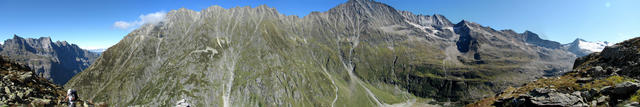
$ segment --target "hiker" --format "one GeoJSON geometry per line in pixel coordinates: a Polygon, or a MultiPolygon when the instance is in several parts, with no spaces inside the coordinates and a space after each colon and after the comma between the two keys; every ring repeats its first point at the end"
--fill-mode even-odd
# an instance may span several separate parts
{"type": "Polygon", "coordinates": [[[65,99],[66,101],[67,99],[69,103],[69,107],[75,107],[75,101],[79,100],[78,99],[78,96],[76,90],[70,89],[68,89],[66,98],[65,99]]]}

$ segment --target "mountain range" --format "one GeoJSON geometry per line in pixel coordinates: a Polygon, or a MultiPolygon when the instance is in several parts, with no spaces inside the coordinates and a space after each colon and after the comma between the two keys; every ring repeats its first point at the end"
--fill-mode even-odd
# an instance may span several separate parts
{"type": "Polygon", "coordinates": [[[35,71],[35,75],[46,78],[56,84],[61,85],[65,84],[71,77],[87,68],[99,55],[80,48],[76,44],[71,44],[65,41],[60,41],[52,42],[50,37],[32,38],[24,38],[14,35],[12,39],[5,40],[4,42],[0,47],[0,54],[18,62],[28,66],[35,71]]]}
{"type": "Polygon", "coordinates": [[[570,70],[576,55],[557,42],[542,39],[536,34],[532,32],[517,33],[512,30],[498,30],[465,20],[454,24],[441,15],[416,15],[410,12],[396,10],[388,5],[369,0],[350,0],[325,12],[313,12],[303,17],[282,15],[268,6],[225,8],[214,6],[198,11],[183,9],[173,10],[167,13],[166,19],[157,24],[146,24],[128,34],[118,43],[107,50],[89,67],[72,78],[64,87],[83,91],[79,96],[96,101],[102,101],[115,106],[135,105],[164,106],[172,105],[179,101],[199,106],[341,106],[384,106],[388,105],[411,106],[423,106],[432,104],[447,105],[460,105],[491,96],[511,86],[517,86],[547,75],[557,75],[570,70]]]}

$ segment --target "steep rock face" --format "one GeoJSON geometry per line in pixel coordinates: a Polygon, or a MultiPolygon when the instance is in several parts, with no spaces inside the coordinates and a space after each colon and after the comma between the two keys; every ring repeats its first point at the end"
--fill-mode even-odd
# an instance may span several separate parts
{"type": "Polygon", "coordinates": [[[227,9],[217,6],[213,6],[198,12],[186,9],[173,10],[168,13],[165,20],[158,24],[149,24],[135,30],[101,55],[94,64],[74,77],[64,86],[88,92],[80,96],[97,101],[104,101],[115,106],[134,105],[166,106],[181,101],[197,106],[304,106],[309,105],[332,106],[381,106],[394,104],[417,105],[429,104],[422,98],[433,99],[437,102],[468,102],[491,94],[505,88],[543,75],[545,70],[550,71],[568,69],[574,55],[563,50],[553,49],[527,44],[521,35],[510,30],[498,31],[469,22],[462,22],[454,26],[442,16],[418,16],[405,12],[400,12],[387,5],[369,0],[352,0],[324,12],[313,12],[303,18],[281,15],[275,9],[261,6],[255,8],[243,7],[227,9]],[[470,38],[469,46],[477,45],[471,51],[463,52],[458,50],[459,38],[470,38]],[[483,61],[483,63],[467,63],[467,61],[483,61]]]}
{"type": "Polygon", "coordinates": [[[42,76],[60,85],[65,84],[72,76],[88,67],[98,56],[98,54],[81,49],[75,44],[70,44],[65,41],[52,42],[49,37],[42,37],[37,39],[29,38],[24,38],[14,35],[14,37],[5,41],[1,46],[0,54],[27,65],[36,72],[36,75],[42,76]]]}
{"type": "Polygon", "coordinates": [[[518,88],[510,88],[495,96],[486,98],[468,106],[487,106],[491,105],[496,106],[591,106],[639,106],[640,98],[640,74],[640,66],[637,64],[640,63],[640,38],[634,38],[617,44],[607,47],[601,52],[595,52],[583,57],[577,58],[573,67],[573,71],[569,72],[562,76],[555,78],[543,78],[527,84],[518,88]]]}

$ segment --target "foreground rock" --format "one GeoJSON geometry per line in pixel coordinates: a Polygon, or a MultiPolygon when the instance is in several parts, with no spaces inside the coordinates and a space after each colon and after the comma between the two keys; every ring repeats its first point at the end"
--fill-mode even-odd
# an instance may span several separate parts
{"type": "Polygon", "coordinates": [[[20,105],[43,106],[48,106],[55,105],[60,100],[64,98],[64,92],[61,87],[57,86],[46,79],[36,76],[28,67],[11,62],[6,59],[6,57],[0,57],[0,98],[0,105],[6,104],[7,105],[20,105]]]}
{"type": "MultiPolygon", "coordinates": [[[[13,62],[7,59],[8,58],[0,55],[0,106],[33,106],[37,107],[46,106],[66,106],[67,103],[63,100],[66,94],[64,90],[60,87],[44,78],[38,76],[26,66],[13,62]]],[[[94,103],[89,101],[85,101],[81,99],[78,103],[80,107],[91,107],[95,106],[100,107],[107,105],[103,103],[94,103]]]]}

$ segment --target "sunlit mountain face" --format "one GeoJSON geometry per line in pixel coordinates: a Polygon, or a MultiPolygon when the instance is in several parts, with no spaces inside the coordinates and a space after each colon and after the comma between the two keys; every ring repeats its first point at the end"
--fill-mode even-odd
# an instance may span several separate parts
{"type": "Polygon", "coordinates": [[[180,107],[201,106],[206,107],[229,106],[366,106],[430,107],[435,106],[509,107],[550,106],[639,106],[640,86],[638,73],[639,41],[630,28],[638,28],[640,15],[632,14],[627,10],[638,10],[635,1],[521,1],[392,1],[382,0],[276,1],[196,1],[186,2],[164,1],[147,2],[133,1],[42,1],[38,2],[10,1],[0,2],[0,12],[7,16],[0,19],[9,21],[0,25],[0,35],[8,34],[12,37],[0,36],[3,41],[0,45],[0,80],[0,106],[69,106],[73,104],[92,106],[176,106],[180,107]],[[77,99],[69,101],[70,96],[77,99]]]}
{"type": "Polygon", "coordinates": [[[390,6],[379,2],[354,0],[339,5],[325,12],[315,12],[303,17],[282,15],[274,8],[263,6],[253,8],[241,7],[227,9],[217,6],[213,6],[200,11],[181,9],[169,11],[163,21],[156,24],[147,24],[135,30],[118,43],[110,48],[91,66],[76,76],[64,86],[88,91],[92,94],[81,94],[82,97],[106,102],[110,104],[167,106],[184,99],[191,104],[204,106],[211,105],[223,106],[228,105],[254,106],[259,105],[285,106],[290,105],[363,106],[408,105],[424,106],[429,105],[463,105],[493,94],[509,86],[516,86],[545,75],[557,75],[570,70],[575,55],[561,47],[557,42],[541,39],[534,32],[520,33],[510,30],[497,30],[469,21],[452,23],[442,15],[416,15],[410,12],[397,10],[390,6]],[[544,43],[553,43],[558,45],[549,47],[544,43]],[[138,93],[132,96],[128,93],[138,93]]]}

